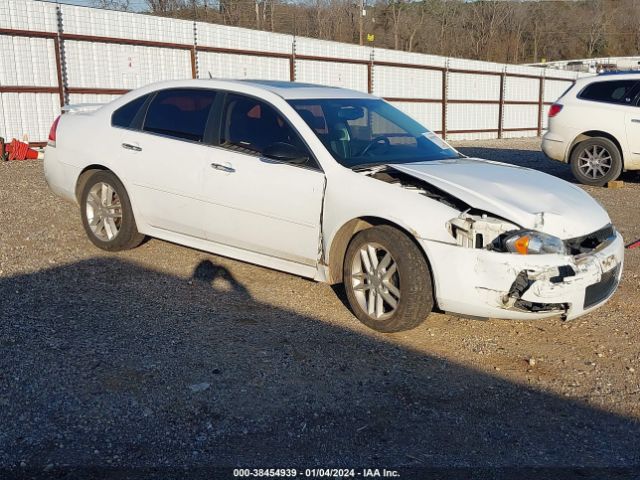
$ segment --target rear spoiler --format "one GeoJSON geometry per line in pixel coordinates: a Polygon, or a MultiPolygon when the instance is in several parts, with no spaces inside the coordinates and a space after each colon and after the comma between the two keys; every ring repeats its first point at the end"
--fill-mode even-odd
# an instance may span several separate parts
{"type": "Polygon", "coordinates": [[[86,113],[95,111],[105,105],[104,103],[84,103],[82,104],[73,104],[71,105],[67,104],[62,107],[62,113],[77,113],[82,112],[86,113]]]}

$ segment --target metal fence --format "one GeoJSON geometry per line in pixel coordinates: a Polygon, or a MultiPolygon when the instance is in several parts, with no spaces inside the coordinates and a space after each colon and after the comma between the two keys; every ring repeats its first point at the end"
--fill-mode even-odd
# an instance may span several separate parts
{"type": "Polygon", "coordinates": [[[64,103],[107,102],[129,90],[155,81],[185,78],[254,78],[300,81],[345,87],[372,93],[386,99],[444,137],[450,139],[496,138],[540,135],[546,125],[545,109],[581,74],[575,72],[547,71],[538,68],[459,59],[359,46],[226,26],[30,0],[0,0],[0,136],[23,138],[26,134],[32,143],[43,143],[53,120],[64,103]]]}

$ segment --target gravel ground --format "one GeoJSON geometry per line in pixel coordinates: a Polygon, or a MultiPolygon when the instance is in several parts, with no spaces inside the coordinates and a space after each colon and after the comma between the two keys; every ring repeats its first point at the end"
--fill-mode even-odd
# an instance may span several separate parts
{"type": "MultiPolygon", "coordinates": [[[[54,472],[61,467],[182,467],[223,466],[299,468],[339,466],[519,467],[625,467],[640,475],[640,249],[625,251],[626,270],[619,290],[605,307],[576,321],[481,321],[434,313],[421,327],[406,333],[381,335],[360,325],[344,305],[340,290],[292,276],[152,239],[133,251],[112,255],[96,250],[85,237],[76,206],[61,201],[46,188],[41,162],[0,163],[0,467],[6,472],[54,472]]],[[[544,160],[537,139],[459,143],[462,152],[529,166],[569,179],[568,167],[544,160]]],[[[626,174],[623,189],[587,188],[607,209],[627,241],[640,238],[640,177],[626,174]]],[[[610,478],[610,469],[597,478],[610,478]]]]}

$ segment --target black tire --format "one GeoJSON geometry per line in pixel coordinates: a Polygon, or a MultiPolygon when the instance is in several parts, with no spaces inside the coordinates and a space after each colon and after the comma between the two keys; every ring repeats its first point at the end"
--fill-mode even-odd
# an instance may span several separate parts
{"type": "Polygon", "coordinates": [[[434,306],[432,281],[428,264],[421,250],[406,234],[391,226],[383,225],[364,230],[355,235],[348,246],[343,265],[343,275],[346,294],[354,315],[363,323],[374,330],[387,333],[409,330],[418,326],[428,317],[434,306]],[[377,250],[375,255],[382,266],[382,260],[388,252],[396,266],[395,273],[386,280],[384,270],[381,278],[371,280],[371,275],[364,270],[361,250],[366,252],[368,244],[376,250],[379,245],[381,252],[377,250]],[[371,303],[370,290],[374,290],[374,299],[378,295],[387,297],[390,293],[383,282],[398,282],[393,284],[399,291],[399,300],[392,294],[396,303],[395,309],[383,298],[383,310],[386,306],[390,311],[377,316],[377,311],[370,315],[365,308],[371,303]],[[387,293],[376,294],[381,289],[387,293]]]}
{"type": "Polygon", "coordinates": [[[99,248],[108,251],[120,251],[135,248],[146,238],[138,232],[129,197],[123,185],[117,177],[110,171],[96,171],[87,180],[79,197],[82,222],[86,233],[91,242],[99,248]],[[95,221],[100,216],[96,214],[96,209],[88,204],[96,205],[97,201],[106,212],[115,214],[120,211],[121,217],[112,219],[117,231],[113,234],[113,227],[109,227],[109,233],[105,230],[104,236],[95,232],[90,225],[90,221],[99,226],[95,221]],[[106,185],[112,189],[114,193],[110,195],[111,199],[107,202],[111,207],[105,207],[105,202],[102,198],[96,199],[94,194],[89,198],[92,190],[95,186],[98,190],[102,185],[106,185]]]}
{"type": "Polygon", "coordinates": [[[573,175],[582,184],[593,186],[604,186],[609,182],[615,180],[621,175],[623,168],[623,163],[621,153],[615,143],[608,139],[603,137],[594,137],[581,142],[575,146],[571,154],[570,162],[573,175]],[[594,150],[599,154],[608,159],[603,161],[604,164],[599,171],[597,166],[591,168],[588,164],[588,160],[589,156],[594,154],[594,150]]]}

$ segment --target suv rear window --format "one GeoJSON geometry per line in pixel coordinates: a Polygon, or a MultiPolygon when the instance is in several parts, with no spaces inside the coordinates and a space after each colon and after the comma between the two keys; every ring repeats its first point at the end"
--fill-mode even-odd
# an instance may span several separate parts
{"type": "Polygon", "coordinates": [[[631,93],[637,83],[635,80],[619,80],[615,81],[608,81],[596,82],[589,85],[578,95],[578,98],[616,104],[631,104],[633,100],[631,93]]]}

